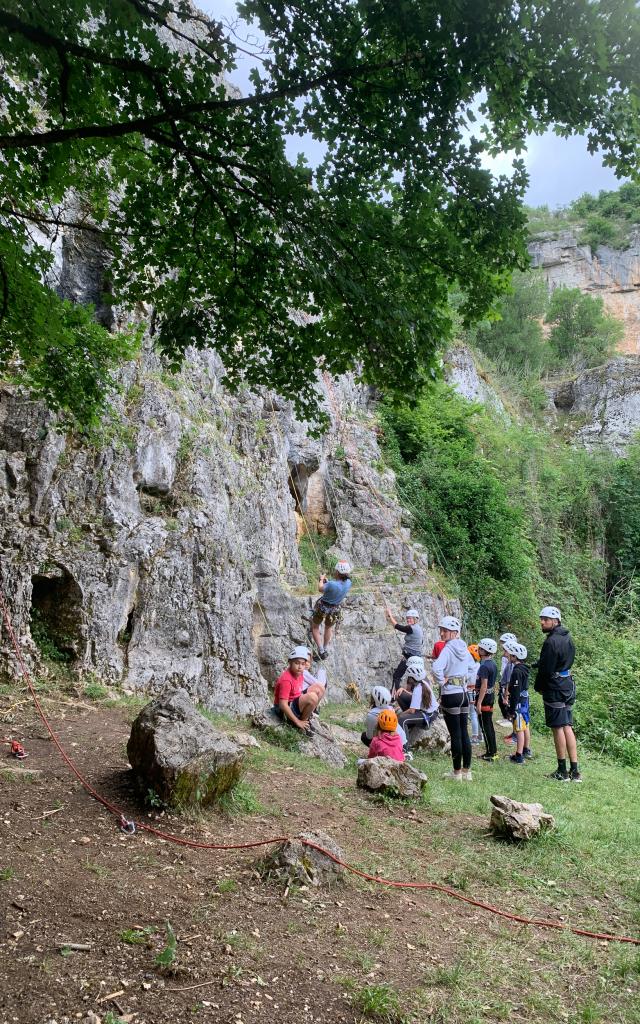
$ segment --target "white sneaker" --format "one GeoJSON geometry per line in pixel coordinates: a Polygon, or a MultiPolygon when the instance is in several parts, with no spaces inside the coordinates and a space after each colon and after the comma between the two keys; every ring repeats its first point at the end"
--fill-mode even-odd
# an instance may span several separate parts
{"type": "Polygon", "coordinates": [[[445,773],[442,778],[455,781],[462,781],[462,773],[457,773],[452,770],[452,771],[445,773]]]}
{"type": "Polygon", "coordinates": [[[413,753],[409,751],[405,751],[405,760],[408,761],[413,761],[414,757],[413,753]]]}
{"type": "Polygon", "coordinates": [[[465,781],[471,782],[473,778],[471,770],[463,770],[462,775],[462,780],[465,781]]]}

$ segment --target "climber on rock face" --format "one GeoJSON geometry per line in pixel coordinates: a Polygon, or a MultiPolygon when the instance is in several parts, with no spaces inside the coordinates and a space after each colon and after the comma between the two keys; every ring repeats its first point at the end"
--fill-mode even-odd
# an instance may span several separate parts
{"type": "Polygon", "coordinates": [[[308,691],[303,694],[304,672],[309,655],[308,648],[299,645],[290,652],[288,662],[288,668],[281,674],[276,683],[274,693],[274,711],[283,721],[287,722],[305,732],[311,732],[310,719],[319,702],[317,693],[308,691]]]}
{"type": "Polygon", "coordinates": [[[352,569],[350,563],[344,560],[339,560],[335,566],[333,579],[328,580],[327,576],[323,574],[319,577],[318,588],[322,596],[317,600],[313,610],[311,632],[320,658],[325,659],[328,655],[327,649],[331,641],[334,629],[340,618],[341,612],[340,606],[352,586],[351,575],[352,569]]]}
{"type": "Polygon", "coordinates": [[[414,608],[408,609],[405,614],[406,625],[400,624],[394,617],[390,609],[385,607],[386,618],[397,631],[403,634],[402,658],[393,673],[391,690],[393,695],[399,687],[407,668],[407,659],[411,657],[421,657],[423,645],[423,631],[419,623],[419,611],[414,608]]]}

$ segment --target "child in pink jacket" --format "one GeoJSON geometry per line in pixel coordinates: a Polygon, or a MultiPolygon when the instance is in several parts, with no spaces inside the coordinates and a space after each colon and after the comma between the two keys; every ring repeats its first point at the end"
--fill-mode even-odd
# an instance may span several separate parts
{"type": "Polygon", "coordinates": [[[383,708],[378,717],[377,728],[369,747],[368,757],[384,756],[400,762],[405,760],[401,737],[397,733],[398,720],[395,711],[391,708],[383,708]]]}

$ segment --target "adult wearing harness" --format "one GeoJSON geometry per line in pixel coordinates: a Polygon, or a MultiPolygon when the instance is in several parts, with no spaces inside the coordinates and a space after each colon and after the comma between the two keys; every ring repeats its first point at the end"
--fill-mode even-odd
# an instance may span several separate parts
{"type": "Polygon", "coordinates": [[[572,712],[576,694],[575,685],[571,672],[575,656],[575,648],[569,631],[561,625],[561,612],[556,606],[545,606],[540,613],[541,630],[546,634],[537,665],[537,672],[534,688],[543,697],[546,725],[552,729],[558,764],[557,770],[547,777],[563,782],[582,782],[577,759],[577,745],[573,727],[572,712]],[[567,771],[567,756],[570,767],[567,771]]]}
{"type": "Polygon", "coordinates": [[[384,613],[394,629],[403,634],[402,658],[393,673],[391,691],[394,696],[407,669],[407,662],[410,657],[422,657],[423,642],[424,640],[422,628],[419,624],[419,611],[414,608],[408,609],[405,614],[406,625],[400,624],[394,617],[390,610],[387,606],[384,613]]]}
{"type": "Polygon", "coordinates": [[[440,705],[451,740],[451,749],[453,770],[444,777],[457,781],[472,781],[471,766],[472,749],[468,730],[469,700],[467,689],[468,680],[475,674],[475,667],[466,645],[459,635],[461,626],[459,620],[452,616],[445,616],[439,623],[440,634],[446,645],[432,665],[433,676],[440,687],[440,705]]]}

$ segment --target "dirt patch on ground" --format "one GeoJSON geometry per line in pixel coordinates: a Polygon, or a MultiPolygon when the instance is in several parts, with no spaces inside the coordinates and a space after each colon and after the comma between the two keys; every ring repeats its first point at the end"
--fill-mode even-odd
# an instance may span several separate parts
{"type": "MultiPolygon", "coordinates": [[[[123,1017],[138,1024],[208,1020],[237,1024],[277,1020],[281,1024],[320,1021],[336,1022],[464,1019],[461,1002],[442,1018],[449,992],[466,986],[463,967],[458,979],[453,970],[477,951],[529,946],[542,961],[557,941],[434,894],[390,890],[354,879],[327,891],[289,890],[261,881],[253,866],[261,851],[209,851],[180,847],[139,831],[132,837],[121,833],[114,818],[86,794],[64,764],[40,722],[25,708],[19,727],[30,757],[16,767],[34,774],[3,774],[0,783],[2,967],[0,1005],[1,1024],[28,1024],[81,1019],[91,1010],[103,1021],[123,1017]],[[168,969],[157,967],[156,958],[167,945],[167,921],[177,934],[176,957],[168,969]]],[[[223,844],[320,828],[332,835],[360,867],[392,877],[455,879],[457,843],[470,836],[489,852],[484,820],[467,815],[447,824],[448,844],[442,843],[442,821],[424,805],[384,804],[356,790],[353,776],[314,765],[288,764],[283,754],[264,745],[248,773],[244,806],[188,820],[141,808],[126,765],[125,747],[131,715],[121,708],[58,708],[53,724],[63,744],[92,785],[132,818],[141,818],[177,835],[223,844]],[[439,827],[440,843],[429,844],[439,827]]],[[[574,964],[554,976],[548,995],[569,1001],[580,968],[574,964]]],[[[546,916],[550,908],[529,891],[529,912],[546,916]]],[[[477,1020],[503,1019],[492,1003],[477,1020]]]]}

